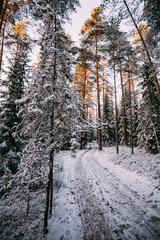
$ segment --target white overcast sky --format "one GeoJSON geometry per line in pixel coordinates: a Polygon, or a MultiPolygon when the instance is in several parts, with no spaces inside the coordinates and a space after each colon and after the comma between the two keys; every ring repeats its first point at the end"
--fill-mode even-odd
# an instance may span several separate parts
{"type": "Polygon", "coordinates": [[[80,37],[77,35],[79,34],[82,27],[85,21],[89,18],[90,18],[90,12],[96,7],[101,6],[99,5],[103,2],[100,0],[80,0],[80,3],[81,7],[77,7],[77,12],[72,13],[71,18],[72,22],[70,25],[69,23],[65,24],[65,29],[68,34],[71,35],[73,41],[78,42],[78,41],[80,37]]]}

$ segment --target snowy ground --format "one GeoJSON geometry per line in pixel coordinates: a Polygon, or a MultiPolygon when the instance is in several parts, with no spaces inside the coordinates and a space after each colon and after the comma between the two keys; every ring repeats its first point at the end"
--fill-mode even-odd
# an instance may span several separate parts
{"type": "Polygon", "coordinates": [[[54,202],[53,215],[49,222],[49,232],[46,236],[46,240],[120,240],[126,239],[155,240],[160,239],[160,155],[150,155],[141,150],[136,149],[134,155],[130,155],[130,149],[121,146],[119,156],[115,152],[115,147],[106,148],[100,153],[96,148],[79,151],[76,158],[72,158],[69,152],[60,153],[55,160],[54,171],[54,202]]]}

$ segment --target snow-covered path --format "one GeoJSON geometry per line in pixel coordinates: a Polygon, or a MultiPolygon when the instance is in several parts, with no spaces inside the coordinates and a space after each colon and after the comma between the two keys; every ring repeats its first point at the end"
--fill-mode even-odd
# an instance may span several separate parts
{"type": "Polygon", "coordinates": [[[55,200],[53,214],[49,224],[49,233],[46,238],[48,240],[63,240],[61,239],[69,240],[121,240],[130,239],[134,240],[138,239],[143,240],[160,240],[160,191],[155,188],[156,184],[148,179],[114,164],[106,159],[104,160],[103,152],[100,155],[96,149],[80,151],[79,152],[76,159],[71,158],[69,155],[59,156],[59,164],[62,164],[63,170],[58,180],[63,179],[63,183],[57,194],[55,191],[55,200]]]}
{"type": "Polygon", "coordinates": [[[95,180],[98,185],[99,179],[94,175],[94,171],[93,167],[95,163],[93,165],[90,160],[93,156],[90,152],[87,156],[88,151],[84,153],[78,158],[75,170],[75,180],[77,196],[79,206],[81,213],[80,215],[82,220],[83,228],[83,239],[86,240],[98,240],[103,239],[108,240],[112,239],[111,236],[108,225],[108,221],[106,221],[104,209],[101,208],[101,201],[96,197],[95,192],[96,188],[93,189],[93,185],[92,182],[94,177],[94,182],[95,180]],[[87,168],[85,168],[86,163],[87,164],[88,164],[87,168]]]}

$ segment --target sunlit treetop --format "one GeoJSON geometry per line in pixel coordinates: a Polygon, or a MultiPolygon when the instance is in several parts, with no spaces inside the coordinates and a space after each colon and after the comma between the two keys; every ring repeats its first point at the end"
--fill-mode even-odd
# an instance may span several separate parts
{"type": "MultiPolygon", "coordinates": [[[[141,23],[138,28],[139,28],[140,31],[144,39],[146,39],[146,36],[150,29],[149,28],[146,23],[141,24],[143,23],[141,23]]],[[[133,43],[137,43],[136,42],[141,40],[138,32],[136,32],[133,42],[133,43]]]]}
{"type": "Polygon", "coordinates": [[[101,23],[101,12],[103,10],[99,7],[95,8],[91,11],[91,18],[86,20],[86,23],[85,21],[83,28],[82,26],[81,33],[83,34],[87,32],[90,33],[94,30],[95,30],[100,28],[99,23],[101,23]]]}
{"type": "Polygon", "coordinates": [[[18,38],[22,38],[22,39],[27,37],[27,24],[30,22],[28,21],[24,22],[19,22],[14,26],[12,30],[14,34],[15,33],[18,37],[18,38]]]}

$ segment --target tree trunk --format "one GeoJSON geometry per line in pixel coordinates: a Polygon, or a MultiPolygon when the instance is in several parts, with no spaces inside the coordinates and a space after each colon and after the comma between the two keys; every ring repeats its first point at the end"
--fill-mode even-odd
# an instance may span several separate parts
{"type": "Polygon", "coordinates": [[[105,98],[104,85],[104,78],[103,80],[103,107],[104,109],[105,98]]]}
{"type": "MultiPolygon", "coordinates": [[[[52,213],[53,199],[53,166],[54,154],[54,150],[52,147],[50,154],[50,176],[49,174],[50,178],[49,180],[50,182],[50,198],[49,211],[50,217],[52,213]]],[[[51,124],[50,134],[51,144],[55,143],[54,142],[53,130],[54,126],[54,102],[53,104],[52,111],[50,119],[50,126],[51,124]]]]}
{"type": "MultiPolygon", "coordinates": [[[[87,73],[85,65],[84,67],[84,74],[83,87],[82,92],[83,104],[82,108],[83,107],[82,119],[85,119],[85,104],[86,90],[86,85],[87,73]]],[[[81,140],[80,149],[82,150],[83,149],[84,135],[85,134],[81,133],[81,140]]],[[[86,61],[85,62],[86,64],[86,61]]]]}
{"type": "Polygon", "coordinates": [[[2,62],[3,54],[4,40],[5,33],[6,21],[5,21],[2,34],[2,41],[1,46],[0,59],[0,72],[2,69],[2,62]]]}
{"type": "Polygon", "coordinates": [[[53,200],[53,166],[54,154],[54,150],[52,150],[50,154],[50,204],[49,213],[50,217],[52,214],[53,200]]]}
{"type": "Polygon", "coordinates": [[[128,11],[131,18],[133,22],[133,23],[137,30],[143,45],[145,50],[150,64],[152,69],[153,76],[154,76],[157,87],[157,88],[159,95],[160,98],[160,88],[157,77],[155,69],[152,61],[148,50],[142,35],[136,23],[130,10],[126,2],[126,0],[123,0],[124,3],[127,9],[127,11],[128,11]]]}
{"type": "MultiPolygon", "coordinates": [[[[44,223],[44,233],[46,233],[49,231],[47,230],[48,224],[48,218],[50,214],[50,217],[52,213],[53,199],[53,168],[54,152],[54,148],[52,148],[50,152],[49,166],[48,183],[47,187],[46,204],[45,210],[44,223]]],[[[54,122],[54,104],[53,102],[52,114],[51,112],[50,121],[50,127],[51,125],[50,134],[50,144],[53,144],[54,142],[53,132],[54,122]]]]}
{"type": "Polygon", "coordinates": [[[85,104],[86,90],[86,80],[87,76],[86,73],[87,75],[86,71],[86,67],[84,65],[84,76],[83,89],[82,98],[83,96],[83,119],[85,119],[85,104]]]}
{"type": "Polygon", "coordinates": [[[114,62],[114,68],[113,66],[114,70],[114,82],[115,96],[115,114],[116,128],[116,147],[117,155],[119,153],[118,138],[118,121],[117,106],[117,94],[116,90],[117,92],[116,87],[116,82],[115,67],[115,59],[114,62]]]}
{"type": "Polygon", "coordinates": [[[130,142],[131,148],[131,153],[133,154],[134,153],[133,148],[133,135],[132,120],[132,102],[131,89],[131,85],[130,72],[128,72],[128,76],[129,86],[129,98],[130,112],[130,138],[131,144],[130,142]]]}
{"type": "Polygon", "coordinates": [[[99,79],[98,64],[98,59],[97,55],[98,51],[97,46],[98,38],[99,37],[95,36],[95,40],[96,56],[96,75],[97,91],[97,103],[98,107],[97,105],[98,109],[98,134],[97,132],[98,138],[98,149],[101,150],[102,150],[102,140],[101,125],[101,117],[100,102],[100,96],[99,83],[99,79]]]}
{"type": "MultiPolygon", "coordinates": [[[[54,149],[53,146],[50,152],[49,167],[48,181],[46,199],[46,203],[44,221],[44,233],[46,233],[49,231],[47,230],[48,224],[48,216],[52,214],[53,200],[53,167],[54,153],[54,149]]],[[[56,14],[55,16],[54,22],[55,26],[54,32],[55,34],[55,45],[54,60],[54,64],[53,68],[54,72],[53,77],[53,91],[55,91],[55,85],[54,87],[57,77],[57,73],[56,68],[57,62],[56,45],[56,34],[57,30],[56,21],[56,14]]],[[[55,104],[53,101],[52,110],[50,116],[50,144],[52,145],[54,142],[54,137],[53,133],[54,127],[54,112],[55,104]]]]}
{"type": "Polygon", "coordinates": [[[46,197],[45,211],[44,218],[44,233],[46,234],[48,231],[47,226],[48,228],[48,220],[49,206],[50,192],[50,172],[49,170],[48,178],[48,182],[46,192],[47,192],[46,197]]]}
{"type": "Polygon", "coordinates": [[[0,5],[0,19],[1,17],[3,8],[4,0],[1,0],[0,5]]]}
{"type": "Polygon", "coordinates": [[[1,33],[2,26],[4,19],[4,18],[6,11],[9,0],[6,0],[5,5],[4,3],[4,8],[2,5],[2,11],[0,17],[0,31],[1,33]]]}
{"type": "Polygon", "coordinates": [[[103,90],[103,108],[104,110],[105,97],[105,84],[104,71],[104,67],[103,70],[103,78],[102,76],[103,84],[103,88],[102,86],[103,90]]]}
{"type": "Polygon", "coordinates": [[[124,93],[123,82],[122,71],[121,62],[119,59],[120,69],[120,74],[121,84],[122,98],[122,102],[123,116],[123,131],[124,141],[124,145],[127,145],[126,140],[126,133],[125,118],[125,108],[124,93]]]}
{"type": "Polygon", "coordinates": [[[83,133],[81,133],[81,139],[80,146],[80,150],[84,149],[83,148],[83,133]]]}

